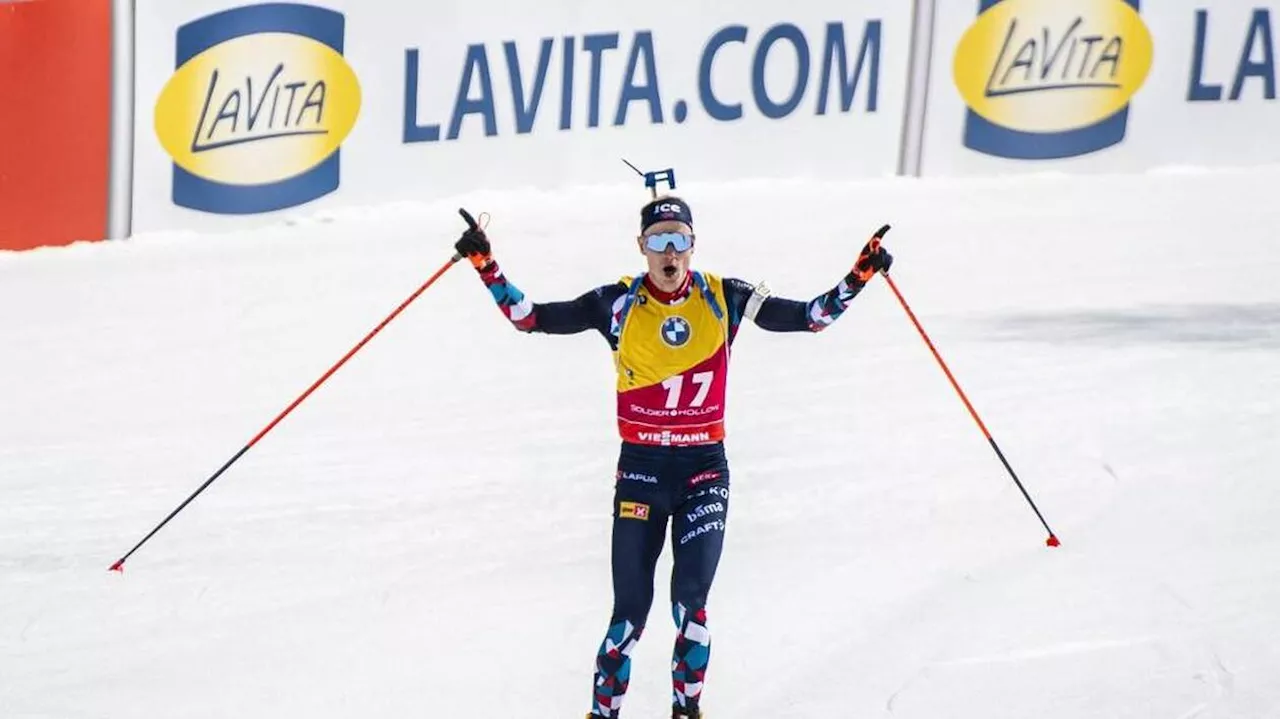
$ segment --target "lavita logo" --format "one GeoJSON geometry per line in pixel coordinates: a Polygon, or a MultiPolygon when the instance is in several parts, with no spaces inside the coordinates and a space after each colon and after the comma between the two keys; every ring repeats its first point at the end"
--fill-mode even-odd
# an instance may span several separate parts
{"type": "Polygon", "coordinates": [[[997,157],[1036,160],[1070,157],[1095,152],[1123,141],[1126,132],[1130,99],[1140,89],[1150,69],[1153,55],[1153,39],[1138,13],[1140,0],[1083,0],[1079,2],[1042,2],[1038,0],[979,0],[979,17],[959,41],[954,60],[954,80],[967,106],[964,146],[997,157]]]}
{"type": "Polygon", "coordinates": [[[176,70],[156,100],[155,127],[160,144],[173,159],[173,202],[180,206],[218,214],[244,214],[265,212],[302,204],[334,191],[340,184],[339,148],[356,123],[361,101],[359,82],[343,56],[345,16],[327,9],[297,4],[273,4],[239,7],[195,20],[177,30],[176,70]]]}

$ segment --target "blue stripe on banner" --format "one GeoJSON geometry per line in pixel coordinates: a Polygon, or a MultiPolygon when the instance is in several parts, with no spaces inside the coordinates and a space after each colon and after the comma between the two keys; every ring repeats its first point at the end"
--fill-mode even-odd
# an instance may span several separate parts
{"type": "Polygon", "coordinates": [[[272,3],[231,9],[202,18],[179,28],[177,35],[176,67],[180,67],[193,57],[211,47],[239,37],[268,32],[291,33],[314,39],[342,54],[344,47],[344,15],[335,11],[308,5],[284,3],[272,3]]]}
{"type": "Polygon", "coordinates": [[[174,202],[182,206],[219,214],[253,214],[272,211],[301,204],[332,192],[338,188],[340,179],[340,155],[335,151],[330,157],[306,173],[283,181],[260,185],[235,185],[208,180],[195,175],[174,164],[173,195],[174,202]]]}

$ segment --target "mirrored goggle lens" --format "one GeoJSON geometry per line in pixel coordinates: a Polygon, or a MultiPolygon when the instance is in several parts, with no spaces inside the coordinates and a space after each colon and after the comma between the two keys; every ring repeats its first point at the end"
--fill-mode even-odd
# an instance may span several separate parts
{"type": "Polygon", "coordinates": [[[693,240],[692,236],[676,232],[650,234],[646,239],[646,246],[650,251],[657,252],[665,252],[668,246],[673,247],[676,252],[684,252],[690,249],[693,244],[693,240]]]}

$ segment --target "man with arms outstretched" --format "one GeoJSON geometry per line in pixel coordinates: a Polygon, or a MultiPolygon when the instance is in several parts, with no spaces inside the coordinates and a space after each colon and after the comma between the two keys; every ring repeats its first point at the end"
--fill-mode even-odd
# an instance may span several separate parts
{"type": "Polygon", "coordinates": [[[506,317],[521,331],[563,335],[595,330],[611,345],[616,369],[617,425],[622,439],[613,501],[612,566],[614,601],[610,622],[597,656],[590,718],[617,718],[630,678],[630,654],[643,632],[653,600],[654,574],[670,521],[674,564],[669,593],[677,632],[672,661],[672,719],[702,719],[699,705],[710,653],[706,604],[723,545],[729,501],[729,469],[724,449],[726,385],[732,344],[744,318],[773,332],[818,332],[833,324],[876,272],[887,272],[893,260],[877,237],[866,244],[850,272],[831,290],[807,302],[770,297],[766,288],[690,269],[695,242],[692,211],[682,198],[662,195],[641,208],[638,246],[647,263],[647,272],[598,287],[568,302],[534,303],[512,284],[493,258],[490,242],[482,228],[468,229],[455,245],[459,253],[470,260],[506,317]]]}

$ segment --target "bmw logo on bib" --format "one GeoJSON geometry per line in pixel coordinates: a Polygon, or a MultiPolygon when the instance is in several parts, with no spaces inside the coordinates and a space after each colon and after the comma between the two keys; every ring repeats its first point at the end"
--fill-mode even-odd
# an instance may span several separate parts
{"type": "Polygon", "coordinates": [[[677,316],[668,317],[663,323],[660,332],[663,341],[670,347],[680,347],[686,344],[689,340],[691,336],[691,328],[688,322],[683,317],[677,316]]]}

